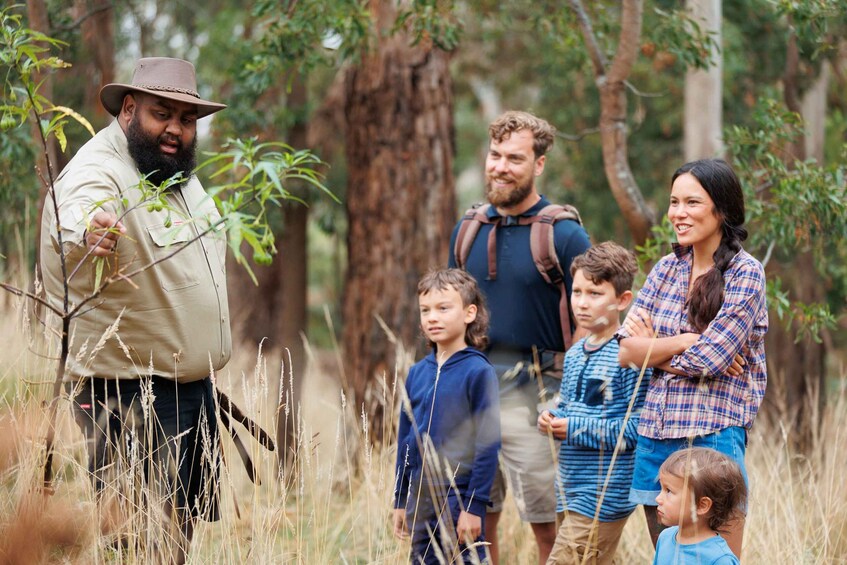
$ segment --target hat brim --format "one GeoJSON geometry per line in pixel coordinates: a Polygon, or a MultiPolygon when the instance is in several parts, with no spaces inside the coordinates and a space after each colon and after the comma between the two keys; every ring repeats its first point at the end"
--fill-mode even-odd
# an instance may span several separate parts
{"type": "Polygon", "coordinates": [[[117,116],[121,109],[124,97],[128,94],[134,92],[141,92],[162,98],[197,105],[197,117],[202,118],[226,108],[226,105],[206,100],[184,93],[142,88],[131,85],[116,83],[104,85],[100,92],[100,100],[105,109],[113,116],[117,116]]]}

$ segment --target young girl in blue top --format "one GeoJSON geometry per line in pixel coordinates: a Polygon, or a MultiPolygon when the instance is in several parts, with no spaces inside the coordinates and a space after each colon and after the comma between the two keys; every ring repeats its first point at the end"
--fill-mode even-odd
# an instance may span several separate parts
{"type": "Polygon", "coordinates": [[[662,465],[659,474],[661,492],[656,498],[659,521],[667,527],[659,536],[653,565],[682,565],[690,563],[705,565],[738,565],[740,562],[719,532],[742,514],[747,497],[747,490],[739,465],[725,454],[709,448],[695,447],[674,452],[662,465]]]}
{"type": "Polygon", "coordinates": [[[498,380],[492,366],[481,352],[487,341],[488,316],[483,297],[474,279],[463,270],[449,269],[429,273],[419,282],[418,291],[421,327],[434,351],[410,369],[399,419],[394,508],[394,534],[401,539],[411,534],[411,560],[415,563],[472,562],[485,560],[484,518],[496,469],[500,441],[498,380]]]}

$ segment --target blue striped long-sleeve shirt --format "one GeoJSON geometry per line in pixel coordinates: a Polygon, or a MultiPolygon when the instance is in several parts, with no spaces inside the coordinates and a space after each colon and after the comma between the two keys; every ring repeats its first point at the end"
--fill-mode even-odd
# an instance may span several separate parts
{"type": "Polygon", "coordinates": [[[584,338],[574,345],[566,355],[558,408],[552,411],[554,416],[568,419],[567,438],[561,442],[557,491],[557,511],[562,512],[566,509],[593,518],[602,497],[599,515],[599,521],[615,521],[627,516],[636,508],[628,499],[633,471],[639,412],[643,405],[651,374],[649,368],[639,382],[639,373],[629,368],[620,368],[618,361],[619,344],[615,338],[596,348],[589,348],[584,338]],[[622,444],[612,466],[612,458],[622,429],[622,444]],[[603,493],[608,474],[608,485],[603,493]]]}

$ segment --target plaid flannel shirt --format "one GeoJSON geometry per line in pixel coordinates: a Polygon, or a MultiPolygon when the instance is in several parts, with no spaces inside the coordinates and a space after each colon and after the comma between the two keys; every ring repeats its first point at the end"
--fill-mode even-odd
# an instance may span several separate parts
{"type": "MultiPolygon", "coordinates": [[[[638,430],[638,434],[655,439],[682,438],[708,434],[733,426],[751,427],[764,395],[767,381],[764,345],[764,337],[768,327],[768,319],[765,296],[765,278],[763,265],[742,249],[731,261],[724,275],[724,301],[722,307],[694,346],[671,359],[671,366],[687,374],[683,377],[656,368],[650,383],[638,430]],[[741,353],[746,361],[741,377],[731,377],[725,373],[737,353],[741,353]]],[[[693,254],[690,247],[675,245],[673,253],[663,257],[650,273],[629,314],[633,315],[640,307],[648,311],[660,338],[696,331],[689,324],[686,300],[692,270],[693,254]]],[[[619,340],[630,336],[622,326],[617,333],[619,340]]]]}

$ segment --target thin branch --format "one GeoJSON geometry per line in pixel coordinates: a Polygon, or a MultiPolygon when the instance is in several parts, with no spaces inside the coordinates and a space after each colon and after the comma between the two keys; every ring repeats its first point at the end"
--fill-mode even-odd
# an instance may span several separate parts
{"type": "Polygon", "coordinates": [[[756,194],[760,194],[766,190],[774,186],[774,182],[772,180],[768,180],[755,187],[754,191],[756,194]]]}
{"type": "Polygon", "coordinates": [[[45,300],[37,295],[28,291],[23,290],[8,284],[0,282],[0,287],[14,295],[20,297],[24,296],[42,305],[61,317],[64,315],[62,311],[55,307],[45,300]]]}
{"type": "Polygon", "coordinates": [[[772,241],[771,241],[766,252],[766,254],[761,263],[762,263],[763,268],[766,267],[770,260],[776,241],[774,240],[772,241]]]}
{"type": "Polygon", "coordinates": [[[288,14],[288,17],[293,17],[294,14],[297,7],[298,1],[299,0],[292,0],[289,5],[287,10],[288,14]]]}
{"type": "Polygon", "coordinates": [[[75,317],[81,317],[92,311],[93,311],[100,307],[103,303],[104,302],[98,302],[97,304],[89,307],[84,310],[80,310],[76,312],[75,317]]]}
{"type": "MultiPolygon", "coordinates": [[[[27,347],[27,352],[31,355],[39,359],[42,359],[50,362],[54,362],[59,360],[59,356],[50,355],[40,352],[34,349],[31,345],[27,347]]],[[[42,381],[37,382],[44,384],[53,384],[48,381],[42,381]]]]}
{"type": "Polygon", "coordinates": [[[80,27],[86,20],[103,12],[110,10],[114,8],[114,4],[110,3],[105,4],[105,5],[95,8],[79,17],[79,18],[70,24],[65,26],[56,27],[54,31],[73,31],[80,27]]]}
{"type": "Polygon", "coordinates": [[[582,0],[569,0],[571,7],[576,14],[580,29],[582,33],[590,58],[595,69],[595,73],[599,80],[605,75],[608,64],[608,60],[598,44],[589,18],[581,1],[582,0]]]}
{"type": "Polygon", "coordinates": [[[557,131],[556,136],[569,141],[576,142],[581,140],[590,135],[596,134],[601,132],[601,130],[598,126],[594,128],[588,128],[577,134],[571,134],[557,131]]]}
{"type": "Polygon", "coordinates": [[[654,93],[649,93],[643,92],[637,89],[633,84],[628,81],[624,81],[625,86],[635,95],[639,97],[648,98],[657,98],[666,96],[668,92],[654,93]]]}
{"type": "MultiPolygon", "coordinates": [[[[197,235],[187,241],[182,245],[175,248],[172,252],[130,272],[111,276],[104,280],[100,287],[90,295],[86,297],[72,310],[66,315],[70,318],[77,316],[83,306],[96,298],[113,283],[121,281],[128,281],[132,278],[148,270],[158,264],[170,259],[203,237],[216,230],[227,221],[227,217],[222,217],[217,221],[209,225],[207,229],[201,232],[198,231],[197,235]]],[[[252,195],[232,212],[236,212],[245,208],[257,200],[258,196],[254,190],[252,195]]]]}
{"type": "MultiPolygon", "coordinates": [[[[94,249],[98,247],[108,235],[111,228],[103,229],[103,232],[96,242],[91,246],[86,245],[86,251],[82,258],[78,261],[76,266],[68,277],[67,281],[70,283],[82,266],[93,254],[94,249]]],[[[122,221],[129,213],[153,201],[155,197],[151,197],[141,201],[131,207],[118,217],[112,228],[122,221]]],[[[84,235],[82,245],[86,244],[84,235]]]]}
{"type": "Polygon", "coordinates": [[[608,72],[608,80],[612,82],[625,81],[630,74],[639,52],[638,48],[640,40],[642,25],[643,0],[623,0],[621,19],[621,28],[618,46],[613,60],[608,72]]]}
{"type": "Polygon", "coordinates": [[[185,244],[175,248],[172,252],[128,273],[114,275],[105,279],[98,289],[84,299],[71,310],[67,313],[69,318],[76,317],[83,306],[101,295],[103,291],[116,282],[122,281],[126,281],[150,269],[156,265],[170,259],[204,236],[216,229],[220,225],[227,220],[222,217],[219,221],[213,224],[207,229],[185,242],[185,244]]]}

